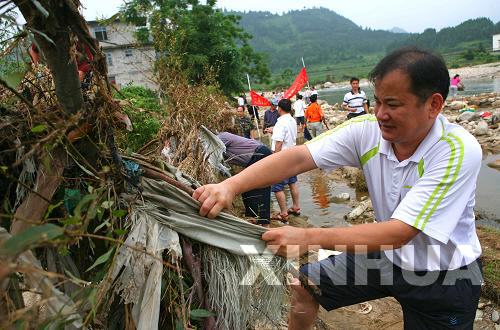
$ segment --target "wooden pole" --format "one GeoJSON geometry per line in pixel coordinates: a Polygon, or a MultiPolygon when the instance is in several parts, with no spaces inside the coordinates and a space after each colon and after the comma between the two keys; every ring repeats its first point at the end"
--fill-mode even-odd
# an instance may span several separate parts
{"type": "MultiPolygon", "coordinates": [[[[256,126],[258,134],[259,141],[261,138],[261,136],[256,112],[257,112],[252,104],[251,103],[253,113],[254,115],[254,119],[256,126]]],[[[247,77],[249,92],[251,92],[251,88],[249,75],[247,73],[247,77]]]]}

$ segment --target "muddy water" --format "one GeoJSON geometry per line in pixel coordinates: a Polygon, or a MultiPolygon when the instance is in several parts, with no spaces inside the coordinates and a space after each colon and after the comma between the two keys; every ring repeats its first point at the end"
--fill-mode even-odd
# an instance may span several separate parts
{"type": "Polygon", "coordinates": [[[493,226],[500,230],[500,172],[499,170],[488,167],[487,164],[497,159],[500,159],[500,154],[495,155],[488,155],[483,160],[477,184],[476,197],[476,208],[480,213],[484,215],[486,219],[478,221],[479,224],[489,226],[493,226]]]}

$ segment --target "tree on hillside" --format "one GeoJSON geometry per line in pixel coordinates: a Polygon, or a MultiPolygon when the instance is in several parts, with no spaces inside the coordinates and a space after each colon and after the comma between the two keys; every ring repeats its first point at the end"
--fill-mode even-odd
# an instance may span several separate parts
{"type": "Polygon", "coordinates": [[[244,89],[245,76],[247,73],[260,82],[267,82],[269,71],[263,55],[255,52],[249,44],[252,35],[245,32],[239,25],[239,17],[235,15],[225,15],[221,10],[214,8],[216,0],[208,0],[205,5],[196,0],[133,0],[125,5],[122,9],[123,17],[130,22],[136,22],[143,17],[150,17],[150,29],[157,51],[169,60],[160,63],[174,65],[187,75],[188,80],[194,83],[200,83],[212,77],[218,84],[224,93],[228,95],[239,92],[244,89]]]}

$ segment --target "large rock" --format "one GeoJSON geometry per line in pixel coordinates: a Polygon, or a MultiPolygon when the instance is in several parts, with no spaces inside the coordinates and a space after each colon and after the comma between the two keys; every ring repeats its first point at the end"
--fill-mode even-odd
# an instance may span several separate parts
{"type": "Polygon", "coordinates": [[[460,101],[453,101],[450,105],[449,103],[449,107],[454,110],[459,110],[464,108],[467,107],[467,103],[460,101]]]}
{"type": "Polygon", "coordinates": [[[325,82],[323,85],[324,88],[330,88],[334,86],[335,85],[331,82],[325,82]]]}
{"type": "Polygon", "coordinates": [[[456,119],[457,122],[468,121],[466,122],[478,120],[480,117],[480,116],[477,112],[465,111],[456,118],[456,119]]]}
{"type": "Polygon", "coordinates": [[[320,106],[324,104],[328,104],[326,100],[320,99],[318,101],[317,99],[317,104],[320,105],[320,106]]]}
{"type": "Polygon", "coordinates": [[[331,107],[328,103],[324,102],[326,103],[320,105],[322,110],[324,111],[332,109],[331,108],[331,107]]]}
{"type": "Polygon", "coordinates": [[[480,120],[474,130],[474,134],[478,136],[485,135],[489,134],[488,133],[488,125],[485,121],[481,120],[481,122],[480,120]]]}
{"type": "Polygon", "coordinates": [[[497,159],[493,161],[488,163],[487,166],[488,166],[495,169],[500,170],[500,159],[497,159]]]}
{"type": "Polygon", "coordinates": [[[500,100],[497,100],[493,102],[492,103],[491,105],[496,108],[496,107],[500,107],[500,100]]]}
{"type": "Polygon", "coordinates": [[[372,208],[372,205],[371,200],[367,200],[362,202],[355,208],[346,216],[347,220],[351,220],[350,221],[354,220],[359,217],[366,211],[372,208]]]}

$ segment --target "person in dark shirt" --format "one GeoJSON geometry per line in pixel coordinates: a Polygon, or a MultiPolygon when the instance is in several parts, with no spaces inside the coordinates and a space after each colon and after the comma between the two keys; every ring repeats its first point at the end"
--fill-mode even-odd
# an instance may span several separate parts
{"type": "Polygon", "coordinates": [[[264,115],[264,123],[263,128],[265,133],[272,133],[272,127],[274,127],[278,119],[279,115],[279,114],[276,107],[277,106],[276,102],[272,101],[270,109],[266,110],[265,114],[264,115]]]}
{"type": "MultiPolygon", "coordinates": [[[[246,138],[227,132],[222,132],[217,135],[227,148],[223,158],[230,164],[243,167],[247,167],[272,154],[271,150],[266,146],[255,140],[246,138]]],[[[270,222],[270,210],[271,188],[269,185],[268,187],[254,189],[242,194],[242,198],[245,208],[245,216],[249,217],[256,218],[258,225],[268,226],[270,222]]]]}

